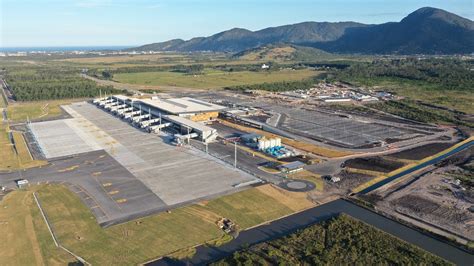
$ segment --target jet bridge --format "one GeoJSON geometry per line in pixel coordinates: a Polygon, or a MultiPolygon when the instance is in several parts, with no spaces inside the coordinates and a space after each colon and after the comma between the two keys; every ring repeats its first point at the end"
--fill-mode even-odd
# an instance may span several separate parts
{"type": "Polygon", "coordinates": [[[113,103],[105,104],[104,107],[106,110],[110,110],[114,107],[120,104],[117,102],[111,102],[113,103]]]}
{"type": "Polygon", "coordinates": [[[114,112],[120,116],[126,113],[128,113],[132,111],[133,111],[134,108],[132,107],[124,107],[126,108],[116,110],[116,111],[114,112]]]}
{"type": "Polygon", "coordinates": [[[169,122],[165,123],[164,123],[156,125],[148,126],[147,128],[149,132],[156,132],[161,130],[162,129],[173,125],[173,123],[169,122]]]}
{"type": "Polygon", "coordinates": [[[116,113],[118,110],[126,108],[129,105],[125,104],[119,104],[121,105],[117,105],[110,108],[110,111],[114,113],[116,113]]]}
{"type": "Polygon", "coordinates": [[[130,118],[133,123],[140,123],[142,119],[145,119],[151,117],[150,114],[143,114],[145,115],[134,116],[130,118]]]}
{"type": "Polygon", "coordinates": [[[141,111],[129,111],[131,112],[126,112],[122,114],[122,117],[125,119],[129,119],[136,115],[142,114],[141,113],[141,111]]]}
{"type": "Polygon", "coordinates": [[[113,99],[105,99],[107,100],[103,100],[99,102],[99,106],[102,107],[104,107],[108,104],[113,102],[113,99]]]}
{"type": "Polygon", "coordinates": [[[151,126],[156,123],[160,122],[161,119],[159,118],[156,118],[152,119],[144,120],[140,122],[140,126],[141,128],[145,128],[149,126],[151,126]]]}

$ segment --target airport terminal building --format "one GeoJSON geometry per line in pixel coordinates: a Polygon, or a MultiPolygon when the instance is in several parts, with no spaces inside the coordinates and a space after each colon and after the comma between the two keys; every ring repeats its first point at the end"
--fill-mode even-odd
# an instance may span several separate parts
{"type": "Polygon", "coordinates": [[[162,114],[174,115],[187,118],[193,121],[205,121],[217,118],[220,111],[226,110],[226,107],[206,102],[201,100],[188,97],[178,98],[161,99],[152,97],[154,98],[148,99],[134,100],[134,105],[137,109],[141,106],[143,111],[147,112],[149,109],[152,114],[157,115],[162,114]]]}
{"type": "Polygon", "coordinates": [[[217,133],[215,129],[205,125],[203,122],[215,119],[219,116],[219,112],[226,110],[226,107],[219,105],[188,97],[163,99],[157,97],[153,97],[145,99],[131,98],[121,95],[115,95],[103,101],[104,107],[112,111],[123,112],[122,116],[128,117],[136,124],[143,128],[147,128],[151,131],[159,130],[166,127],[171,126],[178,128],[180,133],[175,137],[184,139],[189,138],[197,138],[205,142],[211,141],[217,137],[217,133]]]}

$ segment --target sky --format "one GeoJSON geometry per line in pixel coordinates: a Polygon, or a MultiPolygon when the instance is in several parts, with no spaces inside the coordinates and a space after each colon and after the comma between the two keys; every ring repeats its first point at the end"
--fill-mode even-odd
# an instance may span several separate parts
{"type": "Polygon", "coordinates": [[[257,30],[268,27],[308,21],[327,21],[331,22],[344,21],[354,21],[371,24],[393,21],[398,21],[418,8],[428,6],[441,8],[470,19],[474,20],[474,0],[328,0],[174,0],[6,0],[0,0],[0,47],[41,47],[64,46],[100,46],[119,45],[132,46],[164,41],[176,38],[188,39],[200,36],[207,36],[236,27],[257,30]]]}

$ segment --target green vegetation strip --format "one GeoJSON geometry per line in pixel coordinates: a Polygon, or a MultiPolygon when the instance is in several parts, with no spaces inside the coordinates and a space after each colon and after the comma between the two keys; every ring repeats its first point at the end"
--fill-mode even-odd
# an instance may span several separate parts
{"type": "Polygon", "coordinates": [[[408,119],[426,123],[447,123],[457,125],[462,125],[467,126],[474,127],[474,124],[462,120],[459,116],[460,115],[448,110],[446,110],[433,108],[414,101],[408,100],[404,100],[400,101],[393,101],[383,102],[368,104],[368,108],[369,107],[385,112],[393,114],[408,119]]]}
{"type": "Polygon", "coordinates": [[[364,223],[345,215],[340,216],[320,224],[311,226],[288,236],[253,246],[241,251],[236,252],[231,256],[212,265],[271,265],[275,264],[282,265],[450,265],[450,263],[440,258],[364,223]]]}
{"type": "Polygon", "coordinates": [[[420,100],[429,103],[452,108],[469,113],[474,113],[474,75],[471,74],[474,65],[472,60],[450,59],[427,59],[410,58],[406,59],[376,60],[369,62],[351,62],[351,67],[338,71],[331,72],[330,80],[340,80],[362,86],[373,87],[377,89],[393,91],[399,95],[415,100],[420,100]]]}
{"type": "Polygon", "coordinates": [[[80,69],[72,69],[49,66],[40,68],[36,67],[12,68],[7,68],[6,80],[13,92],[15,100],[20,101],[31,101],[51,99],[59,99],[85,97],[93,97],[100,94],[100,89],[104,93],[118,93],[119,91],[110,86],[98,86],[94,81],[88,80],[79,76],[80,69]]]}

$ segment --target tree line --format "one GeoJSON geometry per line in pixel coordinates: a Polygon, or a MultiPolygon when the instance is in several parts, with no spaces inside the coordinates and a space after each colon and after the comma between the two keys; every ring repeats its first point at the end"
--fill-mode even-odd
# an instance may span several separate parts
{"type": "Polygon", "coordinates": [[[80,77],[77,72],[73,71],[69,72],[60,70],[54,71],[49,70],[47,71],[28,71],[13,73],[7,72],[6,79],[13,93],[14,99],[18,101],[29,101],[54,99],[93,97],[97,96],[101,93],[118,93],[123,92],[115,89],[111,86],[100,86],[96,84],[96,82],[80,77]]]}
{"type": "Polygon", "coordinates": [[[233,86],[226,87],[223,89],[232,90],[242,91],[251,90],[261,90],[273,92],[293,91],[298,90],[307,90],[314,86],[324,75],[324,74],[311,78],[299,81],[285,81],[281,82],[265,83],[245,85],[233,86]]]}
{"type": "Polygon", "coordinates": [[[406,59],[380,60],[375,60],[371,62],[364,62],[354,63],[350,66],[339,71],[335,72],[335,78],[346,81],[359,80],[365,80],[370,81],[371,79],[384,78],[403,80],[410,82],[417,82],[424,84],[433,85],[432,88],[447,90],[470,90],[474,92],[474,77],[473,73],[474,65],[474,61],[455,59],[428,59],[408,58],[406,59]]]}
{"type": "Polygon", "coordinates": [[[341,215],[333,219],[304,229],[285,237],[258,244],[237,252],[226,258],[210,265],[421,265],[450,265],[447,261],[367,225],[346,215],[341,215]]]}
{"type": "Polygon", "coordinates": [[[474,127],[474,123],[471,123],[467,121],[463,121],[463,119],[459,117],[459,113],[445,109],[433,108],[426,105],[412,100],[407,99],[399,101],[392,101],[371,103],[366,106],[388,113],[389,113],[408,119],[425,123],[446,123],[471,127],[474,127]]]}

